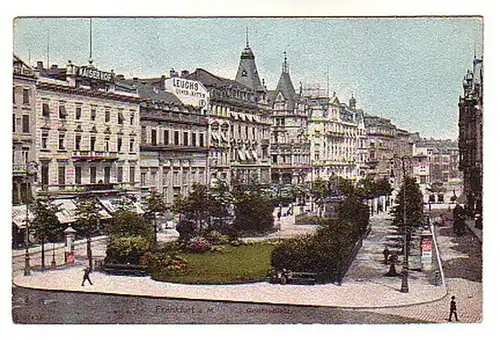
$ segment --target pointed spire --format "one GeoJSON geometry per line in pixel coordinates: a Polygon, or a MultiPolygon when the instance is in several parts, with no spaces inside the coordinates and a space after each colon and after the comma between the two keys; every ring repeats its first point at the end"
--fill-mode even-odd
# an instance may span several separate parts
{"type": "Polygon", "coordinates": [[[288,67],[287,60],[286,51],[283,52],[284,56],[284,60],[282,68],[282,72],[284,73],[288,73],[288,67]]]}
{"type": "Polygon", "coordinates": [[[248,29],[248,25],[246,28],[246,47],[249,47],[249,40],[248,29]]]}

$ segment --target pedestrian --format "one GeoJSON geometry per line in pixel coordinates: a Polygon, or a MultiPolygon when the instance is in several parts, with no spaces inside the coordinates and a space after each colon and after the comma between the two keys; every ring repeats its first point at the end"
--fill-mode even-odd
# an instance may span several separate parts
{"type": "Polygon", "coordinates": [[[384,261],[385,262],[383,263],[388,264],[388,259],[390,252],[386,244],[384,251],[383,249],[384,261]]]}
{"type": "Polygon", "coordinates": [[[450,312],[449,316],[448,321],[451,322],[452,315],[456,316],[455,317],[455,321],[458,321],[457,313],[457,309],[456,305],[455,296],[453,296],[451,297],[450,308],[450,312]]]}
{"type": "Polygon", "coordinates": [[[280,221],[281,215],[281,208],[277,213],[277,217],[278,221],[280,221]]]}
{"type": "Polygon", "coordinates": [[[285,268],[283,268],[281,278],[281,284],[283,285],[287,283],[287,269],[285,268]]]}
{"type": "Polygon", "coordinates": [[[89,275],[91,271],[91,269],[87,266],[86,268],[85,266],[83,279],[82,284],[83,287],[85,282],[87,279],[88,281],[91,285],[93,285],[90,279],[89,275]]]}

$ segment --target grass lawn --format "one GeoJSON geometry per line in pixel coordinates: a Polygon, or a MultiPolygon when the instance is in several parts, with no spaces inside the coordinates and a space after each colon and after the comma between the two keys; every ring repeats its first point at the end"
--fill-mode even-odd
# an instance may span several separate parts
{"type": "Polygon", "coordinates": [[[179,254],[187,260],[188,270],[186,274],[177,276],[171,276],[153,275],[153,278],[160,281],[165,281],[178,283],[201,284],[219,284],[240,283],[262,281],[264,280],[270,268],[270,254],[275,245],[265,244],[254,244],[252,245],[243,245],[238,247],[230,246],[225,246],[224,252],[209,252],[201,254],[179,254]]]}

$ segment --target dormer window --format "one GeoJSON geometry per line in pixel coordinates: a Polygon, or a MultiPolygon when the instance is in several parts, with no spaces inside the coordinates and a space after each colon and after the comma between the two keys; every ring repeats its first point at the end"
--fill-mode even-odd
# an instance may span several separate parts
{"type": "Polygon", "coordinates": [[[246,70],[243,70],[242,73],[242,77],[246,77],[247,75],[247,74],[246,70]]]}

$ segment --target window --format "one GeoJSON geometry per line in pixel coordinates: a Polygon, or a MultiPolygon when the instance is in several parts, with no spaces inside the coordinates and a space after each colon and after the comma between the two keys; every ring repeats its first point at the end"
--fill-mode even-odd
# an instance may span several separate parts
{"type": "Polygon", "coordinates": [[[66,109],[64,105],[60,105],[59,108],[59,119],[66,119],[67,114],[66,109]]]}
{"type": "Polygon", "coordinates": [[[65,150],[64,142],[65,138],[65,134],[63,133],[59,133],[59,137],[58,150],[65,150]]]}
{"type": "Polygon", "coordinates": [[[129,181],[132,183],[136,182],[135,181],[135,167],[133,166],[131,166],[129,172],[130,170],[129,175],[129,181]]]}
{"type": "Polygon", "coordinates": [[[65,185],[65,166],[59,166],[58,169],[58,184],[61,185],[65,185]]]}
{"type": "Polygon", "coordinates": [[[110,150],[110,139],[109,137],[105,137],[104,147],[104,151],[107,152],[111,151],[110,150]]]}
{"type": "Polygon", "coordinates": [[[141,143],[145,143],[146,145],[147,141],[147,127],[145,126],[141,126],[141,143]]]}
{"type": "Polygon", "coordinates": [[[80,107],[76,107],[75,110],[75,120],[81,120],[82,110],[82,108],[80,107]]]}
{"type": "Polygon", "coordinates": [[[29,104],[30,102],[30,90],[28,89],[23,89],[23,104],[29,104]]]}
{"type": "Polygon", "coordinates": [[[91,121],[95,121],[96,119],[96,114],[97,116],[96,109],[97,108],[91,108],[91,116],[90,114],[91,121]]]}
{"type": "Polygon", "coordinates": [[[107,109],[105,111],[105,122],[108,123],[110,122],[111,114],[110,116],[110,111],[111,110],[107,109]]]}
{"type": "Polygon", "coordinates": [[[13,87],[13,104],[17,103],[16,102],[16,89],[17,88],[13,87]]]}
{"type": "Polygon", "coordinates": [[[121,110],[119,110],[118,113],[118,123],[119,125],[123,125],[124,121],[123,111],[121,110]]]}
{"type": "Polygon", "coordinates": [[[81,135],[75,135],[75,150],[80,150],[81,144],[81,135]]]}
{"type": "Polygon", "coordinates": [[[188,138],[189,140],[188,132],[184,132],[183,137],[183,143],[184,141],[183,145],[187,146],[189,145],[189,141],[188,138]]]}
{"type": "Polygon", "coordinates": [[[122,146],[122,139],[123,138],[119,137],[117,139],[117,151],[120,152],[121,152],[122,146]]]}
{"type": "Polygon", "coordinates": [[[200,147],[204,147],[204,135],[205,134],[201,133],[199,135],[199,145],[200,147]]]}
{"type": "Polygon", "coordinates": [[[192,132],[192,136],[191,141],[193,147],[197,146],[196,145],[196,133],[194,132],[192,132]]]}
{"type": "Polygon", "coordinates": [[[29,133],[30,131],[30,129],[29,124],[30,126],[29,119],[29,115],[23,115],[22,120],[22,132],[25,133],[29,133]]]}
{"type": "Polygon", "coordinates": [[[95,136],[91,136],[90,141],[90,151],[95,151],[96,136],[95,138],[95,136]]]}
{"type": "Polygon", "coordinates": [[[50,117],[50,111],[48,103],[43,103],[42,106],[42,115],[45,117],[50,117]]]}
{"type": "Polygon", "coordinates": [[[141,176],[140,183],[141,186],[146,186],[146,174],[147,176],[146,172],[141,172],[141,176]]]}
{"type": "Polygon", "coordinates": [[[91,184],[95,184],[96,182],[97,168],[95,166],[91,166],[93,167],[90,167],[90,182],[91,184]]]}
{"type": "Polygon", "coordinates": [[[49,164],[45,162],[43,162],[41,168],[41,172],[42,184],[43,186],[47,186],[49,183],[49,164]]]}
{"type": "Polygon", "coordinates": [[[163,144],[165,145],[169,145],[169,132],[168,130],[164,130],[164,137],[163,144]]]}
{"type": "Polygon", "coordinates": [[[43,149],[47,149],[48,147],[48,133],[46,132],[42,132],[41,147],[43,149]]]}
{"type": "Polygon", "coordinates": [[[174,131],[174,145],[179,145],[179,131],[174,131]]]}
{"type": "Polygon", "coordinates": [[[134,120],[135,116],[134,111],[131,111],[130,114],[130,125],[133,125],[134,124],[134,120]]]}
{"type": "Polygon", "coordinates": [[[152,168],[151,172],[150,183],[152,185],[156,185],[157,175],[157,170],[155,169],[153,170],[152,168]]]}
{"type": "Polygon", "coordinates": [[[78,184],[82,184],[82,168],[80,166],[76,166],[75,169],[75,183],[78,184]]]}
{"type": "Polygon", "coordinates": [[[16,116],[14,113],[12,118],[13,126],[12,128],[14,133],[16,130],[16,116]]]}
{"type": "Polygon", "coordinates": [[[133,139],[131,139],[130,142],[130,153],[134,153],[135,152],[134,143],[135,145],[135,140],[133,139]]]}
{"type": "Polygon", "coordinates": [[[272,157],[272,161],[274,165],[275,164],[277,163],[277,155],[273,155],[272,157]]]}
{"type": "Polygon", "coordinates": [[[104,183],[110,183],[110,179],[111,169],[108,165],[107,167],[104,167],[104,183]]]}
{"type": "Polygon", "coordinates": [[[118,167],[117,170],[117,182],[120,183],[123,181],[123,167],[118,167]]]}
{"type": "Polygon", "coordinates": [[[152,129],[151,134],[151,143],[153,146],[157,145],[157,133],[156,129],[152,129]]]}

